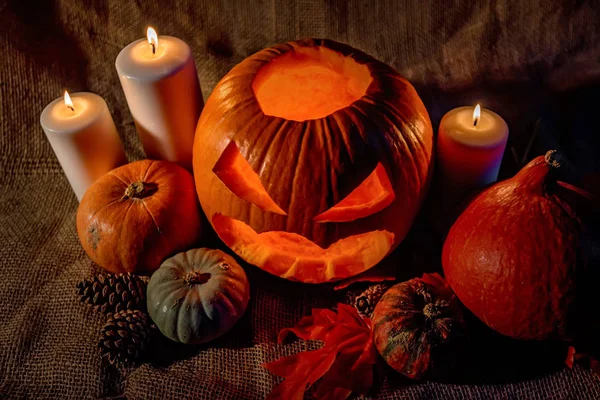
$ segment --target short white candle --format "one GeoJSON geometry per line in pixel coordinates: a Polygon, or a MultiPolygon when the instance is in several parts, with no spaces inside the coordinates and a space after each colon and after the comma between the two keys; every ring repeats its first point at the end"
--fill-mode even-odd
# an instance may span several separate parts
{"type": "Polygon", "coordinates": [[[193,56],[189,46],[178,38],[167,36],[158,36],[153,29],[148,28],[148,40],[142,39],[129,44],[119,54],[116,60],[116,69],[147,158],[162,159],[175,162],[191,170],[193,141],[195,130],[203,105],[203,101],[193,56]]]}
{"type": "Polygon", "coordinates": [[[80,201],[87,189],[95,180],[109,171],[128,162],[125,154],[114,123],[105,101],[98,95],[91,93],[75,93],[70,96],[66,91],[64,96],[51,102],[43,111],[40,118],[41,125],[76,196],[80,201]]]}
{"type": "Polygon", "coordinates": [[[438,133],[437,144],[437,160],[446,190],[456,190],[480,188],[496,181],[507,142],[509,131],[507,124],[499,115],[489,109],[480,109],[478,104],[476,107],[459,107],[448,112],[441,120],[438,133]]]}

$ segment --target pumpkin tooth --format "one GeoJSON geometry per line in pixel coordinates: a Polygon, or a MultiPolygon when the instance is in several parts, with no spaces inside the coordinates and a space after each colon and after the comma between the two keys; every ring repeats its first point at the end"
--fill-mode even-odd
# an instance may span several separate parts
{"type": "Polygon", "coordinates": [[[373,231],[348,237],[339,241],[324,249],[303,236],[293,233],[277,231],[264,232],[259,234],[244,222],[218,214],[213,217],[213,223],[220,238],[243,259],[251,264],[255,265],[272,274],[284,278],[309,283],[319,283],[342,279],[362,272],[376,265],[390,250],[394,241],[394,234],[386,231],[373,231]]]}

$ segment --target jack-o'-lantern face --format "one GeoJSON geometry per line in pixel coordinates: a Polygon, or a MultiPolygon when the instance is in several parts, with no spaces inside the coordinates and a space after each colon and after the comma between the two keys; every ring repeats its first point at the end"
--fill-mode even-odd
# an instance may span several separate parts
{"type": "Polygon", "coordinates": [[[430,174],[432,137],[428,115],[411,85],[390,68],[355,50],[335,42],[304,41],[281,45],[255,54],[234,68],[217,86],[208,100],[198,125],[194,148],[194,173],[200,202],[214,229],[225,244],[246,261],[280,277],[312,283],[338,280],[358,274],[377,264],[406,236],[425,193],[430,174]]]}

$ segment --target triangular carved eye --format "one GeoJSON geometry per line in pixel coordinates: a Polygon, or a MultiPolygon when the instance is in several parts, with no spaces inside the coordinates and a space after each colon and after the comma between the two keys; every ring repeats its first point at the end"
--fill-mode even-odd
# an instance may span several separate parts
{"type": "Polygon", "coordinates": [[[371,174],[355,189],[345,198],[328,210],[315,217],[313,221],[320,222],[345,222],[354,220],[372,215],[384,209],[390,205],[396,197],[390,181],[383,166],[380,162],[371,174]]]}
{"type": "Polygon", "coordinates": [[[215,165],[213,171],[222,182],[238,197],[255,205],[264,210],[283,215],[287,215],[272,199],[267,192],[262,184],[258,175],[239,151],[237,145],[232,141],[227,147],[215,165]]]}

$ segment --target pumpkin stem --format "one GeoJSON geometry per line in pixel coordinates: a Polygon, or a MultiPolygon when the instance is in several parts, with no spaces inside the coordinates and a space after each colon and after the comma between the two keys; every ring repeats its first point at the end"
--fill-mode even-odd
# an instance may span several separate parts
{"type": "Polygon", "coordinates": [[[203,284],[207,282],[208,282],[211,277],[211,273],[203,273],[196,271],[192,271],[186,275],[184,279],[185,283],[189,285],[198,284],[203,284]]]}
{"type": "Polygon", "coordinates": [[[445,310],[449,305],[445,302],[441,301],[440,302],[430,303],[426,304],[423,310],[423,313],[425,317],[429,319],[433,319],[439,317],[445,310]]]}
{"type": "Polygon", "coordinates": [[[545,154],[544,158],[548,166],[554,169],[557,169],[561,167],[564,161],[564,157],[561,153],[556,150],[550,150],[545,154]]]}
{"type": "Polygon", "coordinates": [[[142,181],[137,181],[132,183],[127,187],[123,196],[123,199],[130,199],[134,198],[141,199],[149,196],[156,191],[156,185],[149,184],[142,181]]]}
{"type": "Polygon", "coordinates": [[[520,187],[531,192],[541,195],[545,194],[549,188],[551,191],[560,169],[560,174],[564,174],[567,166],[567,160],[558,150],[548,150],[542,160],[541,157],[537,157],[520,170],[515,177],[519,177],[518,181],[520,187]]]}

